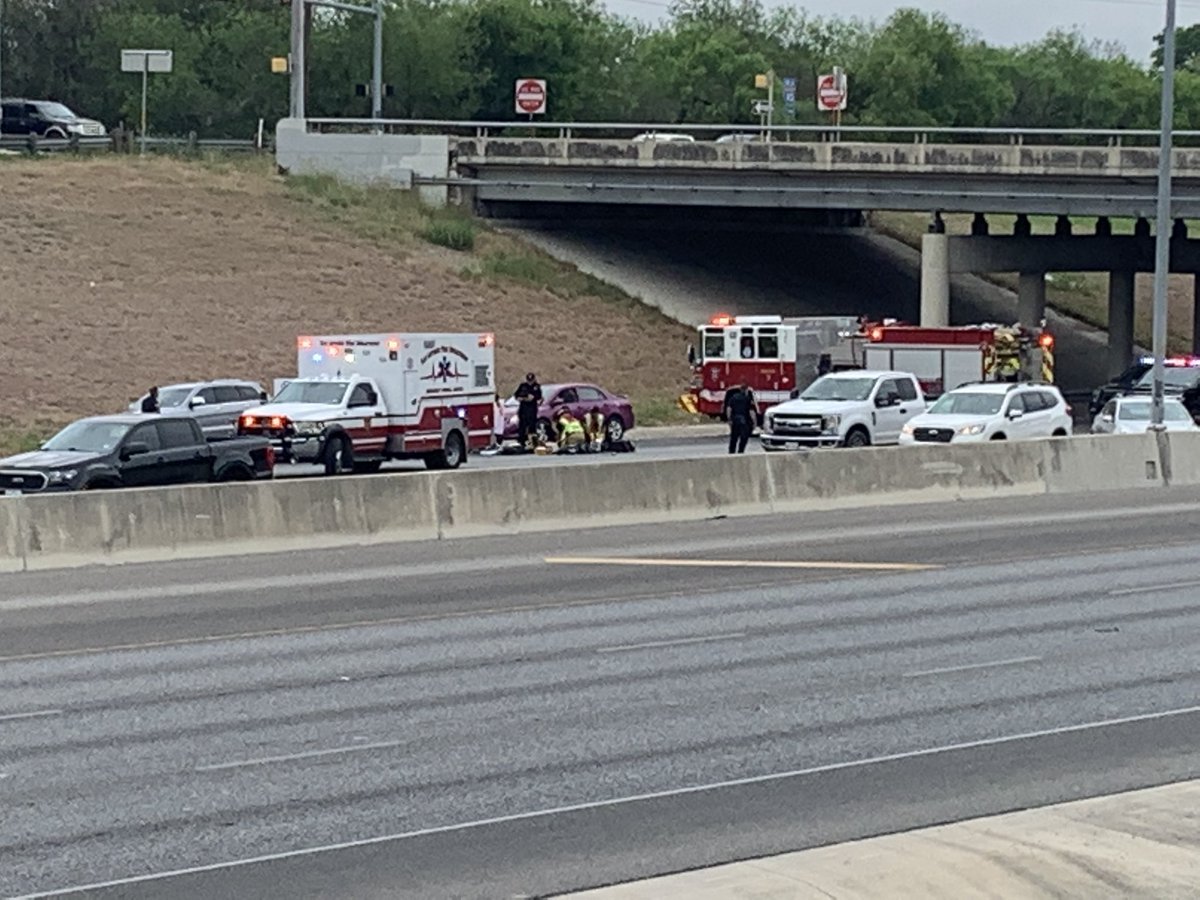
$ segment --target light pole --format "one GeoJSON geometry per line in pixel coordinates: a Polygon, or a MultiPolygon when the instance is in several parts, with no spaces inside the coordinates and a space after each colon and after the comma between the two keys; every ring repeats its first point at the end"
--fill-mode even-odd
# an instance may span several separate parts
{"type": "Polygon", "coordinates": [[[1154,278],[1152,335],[1154,360],[1151,414],[1151,427],[1156,430],[1162,430],[1164,418],[1164,363],[1167,347],[1167,305],[1170,264],[1170,245],[1172,230],[1171,201],[1176,21],[1176,0],[1166,0],[1166,26],[1164,31],[1158,186],[1156,218],[1156,246],[1154,278]]]}

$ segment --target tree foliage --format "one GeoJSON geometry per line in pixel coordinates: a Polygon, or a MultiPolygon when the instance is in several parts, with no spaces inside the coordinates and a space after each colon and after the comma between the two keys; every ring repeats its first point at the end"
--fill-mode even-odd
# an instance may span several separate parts
{"type": "MultiPolygon", "coordinates": [[[[1009,49],[991,46],[942,15],[901,8],[881,24],[814,16],[793,8],[766,9],[759,0],[677,0],[665,22],[652,26],[614,16],[597,0],[386,0],[384,78],[395,90],[384,102],[385,115],[396,117],[513,120],[513,81],[524,76],[548,78],[550,120],[727,123],[754,122],[752,103],[765,95],[754,87],[754,75],[768,71],[798,79],[798,99],[791,121],[820,122],[813,99],[817,76],[840,64],[848,75],[852,95],[846,123],[931,126],[1093,128],[1148,127],[1155,123],[1161,50],[1144,66],[1111,47],[1088,42],[1079,32],[1053,32],[1037,43],[1009,49]]],[[[0,34],[5,95],[56,99],[110,124],[135,120],[140,102],[140,79],[119,71],[119,50],[134,45],[174,50],[175,72],[149,79],[153,129],[161,133],[250,136],[260,117],[271,123],[288,112],[288,78],[269,72],[269,59],[287,54],[290,22],[288,3],[269,0],[4,0],[5,18],[0,34]]],[[[315,13],[310,56],[310,116],[364,116],[371,101],[355,94],[355,85],[370,82],[372,27],[369,17],[326,9],[315,13]]],[[[1179,31],[1179,127],[1200,126],[1200,30],[1199,26],[1179,31]]]]}

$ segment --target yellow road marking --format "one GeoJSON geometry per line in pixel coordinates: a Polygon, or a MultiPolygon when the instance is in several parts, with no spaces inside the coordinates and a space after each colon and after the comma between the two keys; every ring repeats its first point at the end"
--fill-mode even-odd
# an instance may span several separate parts
{"type": "Polygon", "coordinates": [[[713,559],[673,559],[630,557],[546,557],[543,562],[554,565],[596,565],[697,568],[742,568],[871,571],[925,571],[944,568],[944,566],[927,564],[851,562],[839,561],[781,561],[713,559]]]}

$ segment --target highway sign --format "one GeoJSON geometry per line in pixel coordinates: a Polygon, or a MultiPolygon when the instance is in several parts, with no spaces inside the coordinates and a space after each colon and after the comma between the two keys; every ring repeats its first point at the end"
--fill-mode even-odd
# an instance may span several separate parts
{"type": "Polygon", "coordinates": [[[845,110],[847,105],[847,92],[844,76],[840,77],[837,73],[818,76],[817,85],[817,107],[819,111],[833,112],[845,110]]]}
{"type": "Polygon", "coordinates": [[[518,114],[531,115],[544,114],[546,110],[547,98],[547,85],[544,79],[523,78],[517,80],[515,84],[515,110],[518,114]]]}
{"type": "Polygon", "coordinates": [[[168,73],[172,72],[173,52],[168,50],[121,49],[121,71],[136,73],[168,73]]]}

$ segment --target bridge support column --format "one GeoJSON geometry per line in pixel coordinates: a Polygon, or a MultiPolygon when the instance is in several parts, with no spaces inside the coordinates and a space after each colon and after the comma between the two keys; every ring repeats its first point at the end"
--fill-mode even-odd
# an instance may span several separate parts
{"type": "Polygon", "coordinates": [[[1022,272],[1019,276],[1018,307],[1018,321],[1022,326],[1038,328],[1045,318],[1046,298],[1045,272],[1030,273],[1022,272]]]}
{"type": "Polygon", "coordinates": [[[1135,294],[1135,273],[1130,271],[1115,271],[1109,273],[1108,317],[1107,373],[1110,378],[1118,377],[1131,363],[1133,355],[1134,306],[1135,294]]]}
{"type": "Polygon", "coordinates": [[[1200,355],[1200,275],[1195,275],[1194,280],[1194,313],[1192,335],[1192,355],[1200,355]]]}
{"type": "Polygon", "coordinates": [[[920,308],[920,325],[927,327],[949,326],[950,297],[949,236],[944,233],[929,233],[922,236],[922,248],[920,308]]]}

